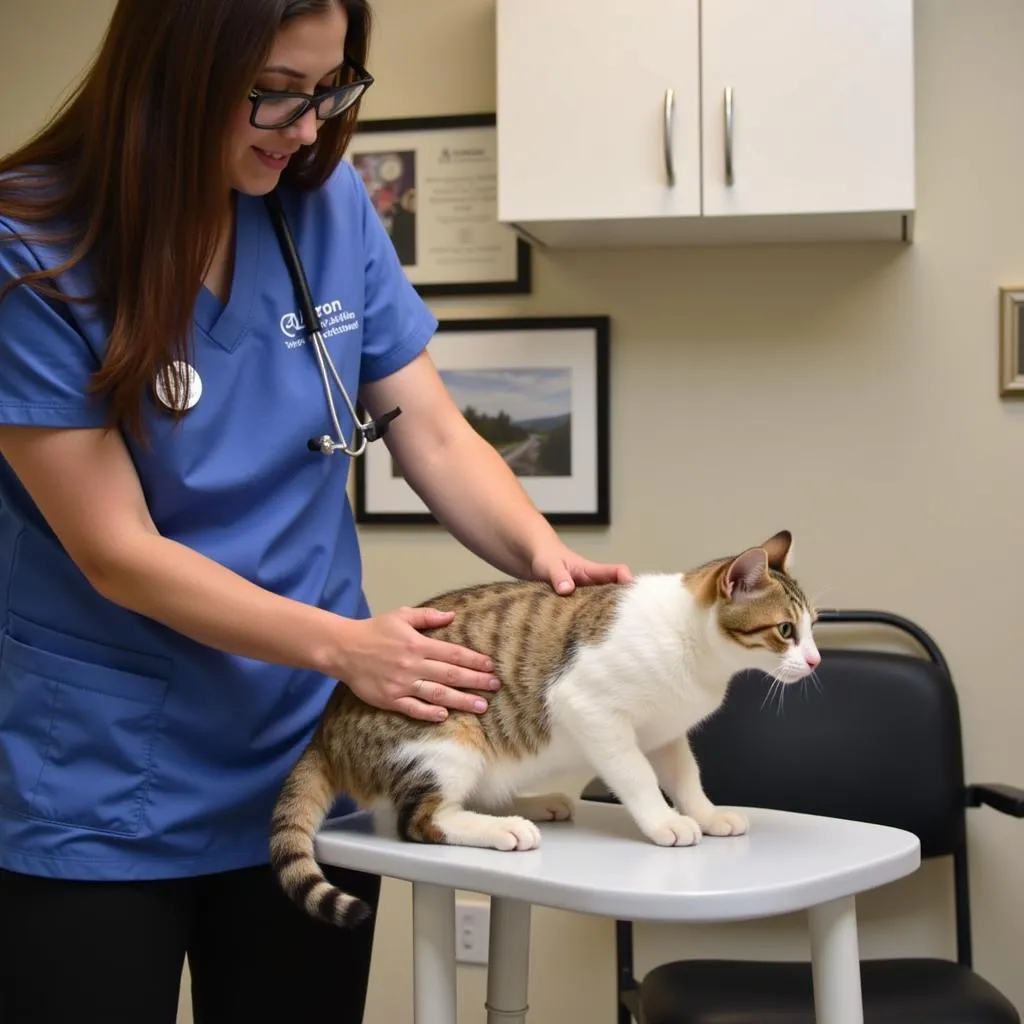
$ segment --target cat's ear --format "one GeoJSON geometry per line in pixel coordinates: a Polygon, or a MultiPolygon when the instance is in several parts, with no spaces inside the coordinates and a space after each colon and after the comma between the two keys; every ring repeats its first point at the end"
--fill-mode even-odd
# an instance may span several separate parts
{"type": "Polygon", "coordinates": [[[745,551],[734,559],[720,578],[719,586],[722,594],[727,600],[740,601],[751,597],[763,587],[768,577],[768,563],[766,551],[761,547],[754,547],[745,551]]]}
{"type": "Polygon", "coordinates": [[[782,530],[771,537],[761,545],[767,556],[768,566],[773,570],[788,574],[793,561],[793,542],[791,533],[787,530],[782,530]]]}

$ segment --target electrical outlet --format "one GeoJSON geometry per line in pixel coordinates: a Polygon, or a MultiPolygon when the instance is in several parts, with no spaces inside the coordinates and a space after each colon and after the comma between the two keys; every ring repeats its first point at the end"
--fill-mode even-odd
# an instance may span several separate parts
{"type": "Polygon", "coordinates": [[[489,902],[460,898],[456,902],[455,913],[456,943],[456,958],[458,962],[472,964],[486,964],[488,958],[489,936],[489,902]]]}

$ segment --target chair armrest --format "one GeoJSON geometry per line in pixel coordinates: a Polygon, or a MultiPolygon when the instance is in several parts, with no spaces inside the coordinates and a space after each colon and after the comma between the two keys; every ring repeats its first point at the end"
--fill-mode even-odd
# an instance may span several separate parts
{"type": "Polygon", "coordinates": [[[1006,784],[976,784],[967,787],[967,806],[975,807],[987,805],[1003,813],[1018,818],[1024,818],[1024,789],[1006,784]]]}

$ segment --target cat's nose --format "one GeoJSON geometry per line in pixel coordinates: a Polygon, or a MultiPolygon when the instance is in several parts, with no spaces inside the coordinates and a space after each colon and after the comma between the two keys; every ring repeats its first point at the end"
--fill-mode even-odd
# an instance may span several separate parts
{"type": "Polygon", "coordinates": [[[805,653],[805,660],[809,668],[812,669],[816,668],[821,662],[821,656],[819,652],[815,650],[815,651],[809,653],[805,653]]]}

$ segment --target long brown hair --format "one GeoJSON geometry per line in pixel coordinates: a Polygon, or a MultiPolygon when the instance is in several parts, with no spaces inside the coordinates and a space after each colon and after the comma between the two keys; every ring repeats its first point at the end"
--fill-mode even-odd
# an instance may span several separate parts
{"type": "MultiPolygon", "coordinates": [[[[0,160],[0,215],[33,226],[32,239],[67,245],[68,258],[58,267],[26,273],[0,290],[0,302],[10,287],[23,283],[61,300],[70,299],[50,282],[87,258],[93,292],[69,298],[92,301],[111,327],[104,361],[89,389],[108,403],[108,424],[142,437],[142,400],[158,375],[173,359],[187,359],[193,308],[222,225],[224,197],[230,191],[223,158],[230,121],[269,53],[282,22],[341,4],[348,16],[345,56],[365,67],[371,26],[370,0],[163,0],[119,0],[97,56],[73,94],[31,141],[0,160]]],[[[302,189],[322,185],[339,163],[354,131],[359,103],[338,118],[323,123],[316,142],[286,170],[286,180],[302,189]]]]}

